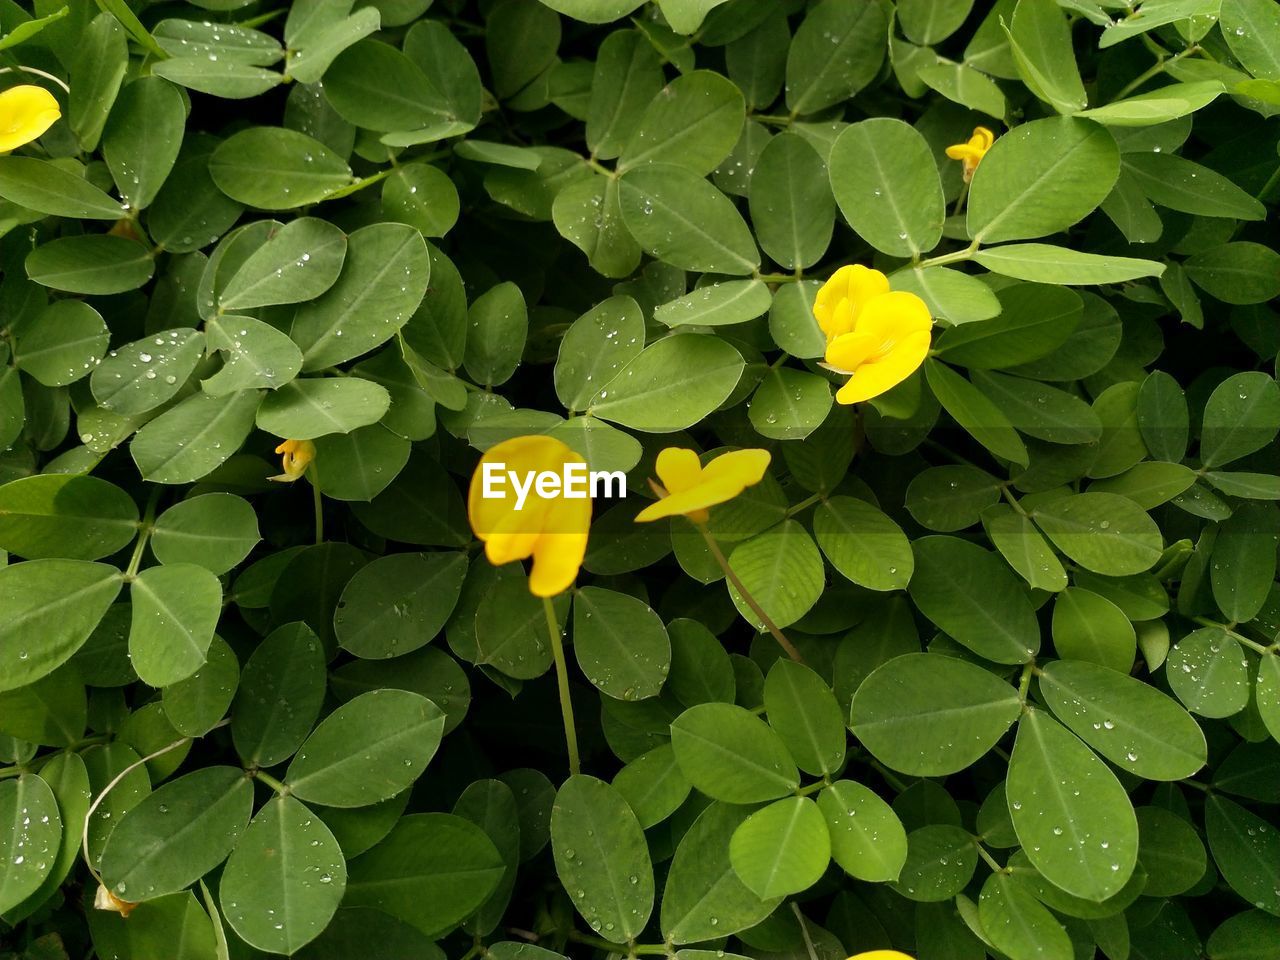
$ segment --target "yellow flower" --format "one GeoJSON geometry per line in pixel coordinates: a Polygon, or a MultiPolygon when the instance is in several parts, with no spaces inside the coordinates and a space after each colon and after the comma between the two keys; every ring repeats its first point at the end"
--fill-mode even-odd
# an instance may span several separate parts
{"type": "Polygon", "coordinates": [[[638,523],[682,514],[695,523],[705,523],[709,518],[708,508],[729,501],[748,487],[760,482],[770,462],[771,456],[767,450],[754,448],[733,451],[718,456],[702,467],[698,454],[691,449],[671,447],[659,452],[655,466],[662,485],[650,481],[660,499],[642,510],[635,519],[638,523]]]}
{"type": "Polygon", "coordinates": [[[818,292],[813,312],[828,341],[823,366],[851,378],[837,393],[836,399],[841,405],[861,402],[882,394],[908,377],[921,365],[928,354],[932,321],[927,305],[914,293],[890,290],[888,278],[881,272],[858,265],[841,267],[818,292]]]}
{"type": "Polygon", "coordinates": [[[987,128],[979,126],[975,128],[973,134],[967,142],[946,147],[946,154],[949,158],[963,161],[963,175],[966,183],[970,181],[981,160],[992,146],[996,137],[994,133],[987,128]]]}
{"type": "Polygon", "coordinates": [[[485,544],[485,555],[494,566],[532,557],[529,590],[538,597],[553,597],[572,586],[585,555],[592,510],[591,499],[566,497],[559,491],[547,495],[531,480],[545,472],[565,476],[567,464],[585,465],[584,459],[562,442],[546,435],[516,437],[497,444],[482,455],[469,487],[468,514],[473,533],[485,544]],[[485,496],[487,463],[495,473],[502,470],[502,481],[491,485],[497,496],[485,496]],[[516,482],[526,484],[523,496],[515,488],[516,482]]]}
{"type": "Polygon", "coordinates": [[[913,960],[907,955],[894,950],[873,950],[875,951],[864,952],[849,958],[849,960],[913,960]]]}
{"type": "Polygon", "coordinates": [[[122,918],[126,918],[139,904],[124,900],[118,897],[104,885],[100,883],[96,891],[94,901],[94,907],[99,910],[109,911],[118,913],[122,918]]]}
{"type": "Polygon", "coordinates": [[[309,440],[294,440],[290,439],[284,441],[275,448],[275,453],[282,454],[282,464],[283,474],[271,477],[270,480],[282,482],[294,482],[303,476],[309,464],[314,460],[316,453],[315,445],[309,440]]]}
{"type": "Polygon", "coordinates": [[[42,87],[34,85],[19,85],[0,92],[0,152],[9,152],[40,137],[61,117],[59,105],[54,96],[42,87]]]}

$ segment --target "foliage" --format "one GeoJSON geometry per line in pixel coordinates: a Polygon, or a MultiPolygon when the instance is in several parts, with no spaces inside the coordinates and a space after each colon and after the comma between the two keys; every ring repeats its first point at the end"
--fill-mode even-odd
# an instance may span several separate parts
{"type": "Polygon", "coordinates": [[[1280,937],[1280,457],[1278,177],[1280,10],[1271,0],[169,0],[0,0],[5,85],[40,84],[56,95],[63,119],[0,162],[0,957],[216,960],[296,953],[307,959],[485,957],[501,960],[645,954],[829,958],[894,947],[922,960],[1276,959],[1280,937]],[[628,497],[597,502],[579,583],[543,609],[518,562],[491,567],[469,525],[464,500],[479,454],[510,438],[547,433],[595,469],[627,472],[628,497]],[[933,340],[921,370],[867,402],[840,405],[813,305],[820,283],[847,263],[874,267],[929,306],[933,340]],[[712,501],[706,540],[684,515],[638,524],[660,448],[767,448],[769,469],[712,501]],[[570,776],[556,695],[561,627],[572,647],[567,677],[585,773],[570,776]]]}

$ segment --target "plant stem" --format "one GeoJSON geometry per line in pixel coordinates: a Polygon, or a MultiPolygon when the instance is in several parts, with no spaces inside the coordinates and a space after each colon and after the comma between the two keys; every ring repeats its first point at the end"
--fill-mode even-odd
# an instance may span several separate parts
{"type": "Polygon", "coordinates": [[[70,89],[67,83],[58,77],[52,74],[36,68],[22,65],[16,65],[7,67],[0,68],[0,74],[11,72],[15,70],[26,72],[42,77],[56,84],[60,87],[69,95],[70,89]]]}
{"type": "Polygon", "coordinates": [[[674,955],[671,950],[666,944],[633,944],[629,947],[624,944],[615,943],[606,939],[572,930],[567,934],[570,941],[606,950],[613,954],[621,955],[625,953],[632,955],[674,955]]]}
{"type": "Polygon", "coordinates": [[[1231,626],[1217,622],[1202,616],[1195,616],[1190,619],[1202,626],[1220,629],[1238,642],[1259,654],[1264,655],[1271,654],[1280,648],[1280,643],[1269,646],[1260,643],[1239,633],[1231,626]]]}
{"type": "Polygon", "coordinates": [[[256,769],[251,772],[251,776],[267,785],[271,788],[281,797],[289,796],[291,793],[291,788],[277,779],[261,770],[256,769]]]}
{"type": "Polygon", "coordinates": [[[139,525],[139,534],[135,544],[134,549],[124,575],[125,580],[130,581],[136,577],[148,542],[152,532],[157,503],[162,492],[163,488],[156,484],[150,495],[141,521],[139,525]]]}
{"type": "Polygon", "coordinates": [[[1124,86],[1116,95],[1115,100],[1121,100],[1150,80],[1166,70],[1168,66],[1190,55],[1199,52],[1199,45],[1193,44],[1178,53],[1168,57],[1159,57],[1154,65],[1124,86]]]}
{"type": "Polygon", "coordinates": [[[729,564],[714,538],[704,523],[696,523],[695,525],[704,538],[709,550],[734,588],[755,615],[776,640],[791,659],[798,663],[804,663],[803,657],[790,641],[785,636],[742,583],[729,564]]]}
{"type": "Polygon", "coordinates": [[[542,602],[552,649],[557,679],[558,690],[569,761],[570,775],[580,774],[580,762],[568,676],[561,631],[557,622],[554,606],[550,598],[543,597],[542,602]]]}
{"type": "Polygon", "coordinates": [[[1007,868],[1001,866],[998,862],[994,860],[979,841],[975,838],[974,843],[978,853],[993,871],[997,873],[1008,873],[1007,868]]]}
{"type": "Polygon", "coordinates": [[[821,494],[815,493],[787,509],[785,513],[786,517],[790,517],[800,512],[823,499],[821,494]]]}
{"type": "Polygon", "coordinates": [[[1025,707],[1031,679],[1035,671],[1035,666],[1034,661],[1024,664],[1021,676],[1019,681],[1018,694],[1019,698],[1025,707]]]}
{"type": "Polygon", "coordinates": [[[970,180],[965,180],[959,193],[952,214],[958,216],[963,208],[970,188],[970,180]]]}
{"type": "Polygon", "coordinates": [[[307,467],[307,473],[309,481],[312,487],[313,495],[315,538],[316,546],[324,542],[323,506],[318,473],[318,468],[313,460],[307,467]]]}
{"type": "Polygon", "coordinates": [[[924,260],[915,265],[918,270],[933,266],[939,266],[957,262],[967,261],[979,250],[979,241],[975,240],[969,246],[961,250],[924,260]]]}

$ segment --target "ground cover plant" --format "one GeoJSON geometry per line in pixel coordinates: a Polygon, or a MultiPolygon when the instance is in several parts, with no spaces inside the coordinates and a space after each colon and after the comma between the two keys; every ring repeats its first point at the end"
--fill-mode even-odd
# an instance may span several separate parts
{"type": "Polygon", "coordinates": [[[224,960],[292,954],[312,960],[675,956],[901,960],[1274,960],[1280,956],[1280,484],[1279,289],[1280,6],[1268,0],[38,0],[0,0],[0,819],[0,956],[7,960],[224,960]],[[627,490],[592,502],[535,489],[526,509],[484,496],[485,468],[622,472],[627,490]]]}

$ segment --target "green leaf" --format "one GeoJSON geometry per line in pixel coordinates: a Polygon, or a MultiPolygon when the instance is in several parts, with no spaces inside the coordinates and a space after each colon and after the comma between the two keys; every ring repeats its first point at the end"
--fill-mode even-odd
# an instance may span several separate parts
{"type": "Polygon", "coordinates": [[[586,413],[643,432],[666,433],[680,430],[695,424],[725,401],[737,384],[744,366],[742,357],[734,347],[717,337],[683,334],[665,337],[651,344],[625,364],[612,379],[601,385],[588,403],[586,413]]]}
{"type": "Polygon", "coordinates": [[[996,548],[1017,574],[1033,588],[1055,592],[1061,591],[1067,585],[1067,575],[1061,563],[1046,540],[1038,531],[1028,516],[1008,504],[995,504],[983,510],[981,518],[984,529],[996,548]]]}
{"type": "Polygon", "coordinates": [[[773,299],[767,285],[758,279],[711,283],[675,300],[657,306],[654,311],[654,319],[670,327],[687,326],[716,326],[742,323],[760,316],[769,310],[773,299]]]}
{"type": "Polygon", "coordinates": [[[1001,313],[1001,304],[989,286],[973,276],[947,267],[903,268],[890,275],[891,289],[916,293],[925,301],[932,315],[956,325],[988,320],[1001,313]]]}
{"type": "Polygon", "coordinates": [[[35,158],[7,155],[0,158],[0,198],[37,212],[56,216],[80,219],[116,220],[125,215],[122,205],[80,175],[60,165],[35,158]]]}
{"type": "MultiPolygon", "coordinates": [[[[814,776],[827,776],[839,770],[844,764],[846,732],[841,710],[829,686],[811,669],[799,663],[780,657],[768,671],[764,689],[764,703],[769,725],[781,738],[800,769],[814,776]]],[[[760,894],[766,897],[774,894],[760,894]]]]}
{"type": "Polygon", "coordinates": [[[1011,876],[1003,873],[992,873],[984,883],[979,900],[978,917],[982,929],[994,947],[1010,957],[1025,958],[1035,957],[1044,960],[1070,960],[1074,956],[1072,942],[1066,931],[1053,914],[1011,876]]]}
{"type": "Polygon", "coordinates": [[[176,731],[185,736],[203,736],[223,719],[235,695],[239,679],[239,662],[235,654],[225,641],[215,635],[207,652],[205,664],[187,679],[166,687],[162,694],[162,704],[165,716],[176,731]]]}
{"type": "Polygon", "coordinates": [[[390,400],[386,389],[372,382],[352,377],[338,377],[297,379],[266,396],[257,412],[257,427],[280,437],[295,439],[311,439],[332,433],[348,433],[357,428],[376,422],[386,413],[390,400]]]}
{"type": "Polygon", "coordinates": [[[324,650],[315,634],[303,623],[290,623],[273,630],[254,650],[244,667],[232,712],[231,734],[235,749],[247,766],[272,767],[293,755],[310,732],[319,714],[326,692],[324,650]]]}
{"type": "Polygon", "coordinates": [[[837,496],[825,501],[816,508],[813,521],[814,533],[820,548],[836,569],[854,583],[873,590],[887,591],[906,588],[914,569],[914,559],[909,540],[896,523],[870,503],[850,497],[837,496]]]}
{"type": "Polygon", "coordinates": [[[0,782],[0,860],[0,911],[7,913],[37,891],[52,869],[62,838],[63,827],[55,795],[43,778],[30,773],[0,782]]]}
{"type": "Polygon", "coordinates": [[[127,919],[113,912],[94,910],[86,911],[95,949],[113,956],[136,957],[160,954],[179,960],[219,960],[214,925],[192,891],[183,891],[138,904],[127,919]]]}
{"type": "Polygon", "coordinates": [[[347,871],[341,848],[328,828],[306,806],[288,795],[269,800],[258,812],[237,843],[228,860],[219,885],[219,898],[227,921],[244,942],[267,952],[292,954],[321,933],[333,917],[345,892],[347,871]]]}
{"type": "Polygon", "coordinates": [[[83,294],[114,294],[136,289],[146,283],[153,275],[154,261],[149,250],[140,243],[123,237],[105,234],[88,234],[54,239],[32,250],[25,260],[26,274],[35,282],[52,289],[83,294]]]}
{"type": "Polygon", "coordinates": [[[786,269],[807,268],[819,261],[828,248],[834,226],[835,209],[831,192],[826,185],[824,164],[818,152],[800,136],[784,132],[770,139],[757,158],[750,180],[748,196],[752,221],[762,250],[786,269]]]}
{"type": "Polygon", "coordinates": [[[924,63],[915,71],[918,79],[953,102],[996,118],[1004,118],[1008,111],[1008,106],[1001,88],[987,75],[964,64],[940,61],[935,63],[924,63]]]}
{"type": "Polygon", "coordinates": [[[898,879],[907,856],[907,837],[900,820],[889,805],[869,788],[850,780],[837,780],[819,794],[817,804],[826,820],[830,836],[831,854],[836,863],[847,873],[857,879],[869,882],[892,882],[898,879]]]}
{"type": "Polygon", "coordinates": [[[1207,81],[1171,84],[1143,94],[1112,102],[1107,105],[1079,112],[1077,116],[1091,119],[1108,126],[1137,127],[1164,123],[1189,114],[1206,106],[1225,91],[1220,81],[1207,81]]]}
{"type": "Polygon", "coordinates": [[[1173,692],[1192,713],[1211,718],[1221,718],[1235,715],[1247,706],[1249,698],[1249,663],[1240,645],[1220,628],[1206,627],[1192,632],[1177,642],[1170,652],[1165,667],[1166,677],[1173,692]]]}
{"type": "Polygon", "coordinates": [[[1003,411],[961,375],[937,360],[930,359],[925,362],[925,378],[930,388],[944,409],[981,444],[996,455],[1023,465],[1029,463],[1029,456],[1023,443],[1003,411]]]}
{"type": "Polygon", "coordinates": [[[156,63],[153,69],[155,75],[178,85],[207,94],[228,99],[248,99],[260,95],[285,81],[280,73],[235,60],[212,61],[207,57],[176,57],[156,63]]]}
{"type": "Polygon", "coordinates": [[[1274,586],[1277,562],[1277,545],[1280,541],[1280,515],[1274,505],[1266,503],[1245,503],[1237,506],[1233,514],[1220,524],[1212,548],[1210,574],[1212,593],[1219,609],[1233,622],[1247,622],[1254,619],[1263,609],[1274,586]]]}
{"type": "Polygon", "coordinates": [[[334,620],[334,630],[340,646],[359,657],[373,659],[397,657],[409,653],[431,641],[440,633],[458,601],[467,567],[465,555],[451,553],[398,553],[377,558],[357,572],[344,588],[334,620]]]}
{"type": "Polygon", "coordinates": [[[587,144],[598,158],[611,159],[618,156],[631,139],[646,109],[663,85],[661,61],[655,49],[639,30],[617,30],[608,34],[598,45],[590,89],[585,132],[587,144]]]}
{"type": "Polygon", "coordinates": [[[257,517],[250,503],[242,498],[226,493],[210,493],[179,502],[162,513],[153,526],[150,545],[160,563],[192,563],[205,568],[216,574],[225,573],[240,563],[260,540],[257,517]]]}
{"type": "Polygon", "coordinates": [[[710,797],[730,803],[756,803],[785,796],[800,783],[795,765],[781,738],[760,719],[741,707],[724,703],[703,703],[688,709],[671,724],[671,741],[681,770],[693,786],[710,797]]]}
{"type": "Polygon", "coordinates": [[[788,51],[786,67],[786,105],[794,115],[812,114],[849,99],[870,83],[879,72],[885,56],[885,40],[888,24],[885,10],[877,4],[860,3],[855,0],[823,0],[809,10],[797,31],[788,51]]]}
{"type": "Polygon", "coordinates": [[[688,798],[692,786],[679,769],[672,746],[668,743],[654,748],[626,764],[615,777],[612,785],[632,809],[642,828],[652,827],[671,816],[688,798]]]}
{"type": "Polygon", "coordinates": [[[574,651],[579,665],[589,680],[605,694],[621,700],[637,700],[655,696],[660,692],[671,665],[671,645],[661,619],[642,600],[598,587],[582,587],[575,596],[573,629],[574,651]]]}
{"type": "Polygon", "coordinates": [[[752,425],[758,433],[771,439],[798,440],[809,436],[822,425],[832,407],[833,397],[829,382],[821,376],[784,367],[770,369],[749,404],[748,412],[752,425]]]}
{"type": "Polygon", "coordinates": [[[762,900],[743,884],[732,867],[729,853],[731,837],[751,812],[749,808],[714,802],[698,816],[678,845],[668,874],[661,906],[661,928],[664,936],[675,944],[695,943],[727,935],[755,926],[771,914],[780,901],[775,899],[762,900]]]}
{"type": "Polygon", "coordinates": [[[704,179],[686,169],[668,164],[653,164],[629,170],[619,182],[619,202],[623,222],[640,246],[656,258],[686,270],[723,273],[738,276],[751,274],[760,264],[759,254],[750,231],[731,201],[704,179]]]}
{"type": "Polygon", "coordinates": [[[1053,543],[1069,557],[1090,571],[1112,576],[1141,573],[1151,567],[1160,557],[1163,541],[1159,528],[1144,510],[1128,498],[1115,494],[1099,492],[1069,495],[1040,504],[1032,512],[1032,518],[1053,543]]]}
{"type": "Polygon", "coordinates": [[[174,484],[192,482],[206,476],[235,453],[252,429],[259,398],[258,391],[242,390],[226,396],[213,397],[206,394],[197,394],[187,398],[150,422],[137,433],[130,445],[130,453],[143,477],[152,482],[174,484]]]}
{"type": "Polygon", "coordinates": [[[1255,77],[1280,81],[1280,20],[1274,7],[1263,0],[1234,0],[1223,6],[1221,24],[1222,35],[1235,58],[1255,77]]]}
{"type": "MultiPolygon", "coordinates": [[[[300,83],[313,84],[320,80],[337,55],[379,28],[381,19],[380,12],[377,7],[363,7],[350,16],[315,25],[315,29],[306,29],[291,37],[286,26],[286,38],[292,53],[289,63],[289,74],[300,83]]],[[[340,4],[336,12],[342,12],[340,4]]]]}
{"type": "Polygon", "coordinates": [[[403,690],[376,690],[359,696],[338,708],[316,727],[290,764],[285,779],[296,797],[329,806],[356,807],[372,804],[397,794],[419,777],[439,745],[443,728],[443,713],[427,698],[403,690]]]}
{"type": "Polygon", "coordinates": [[[1205,947],[1208,956],[1218,960],[1268,960],[1269,945],[1280,932],[1280,919],[1255,909],[1236,914],[1219,924],[1210,935],[1205,947]]]}
{"type": "Polygon", "coordinates": [[[519,365],[527,339],[528,319],[526,303],[519,287],[511,282],[496,284],[474,301],[469,312],[470,327],[467,338],[465,363],[468,374],[476,381],[487,386],[503,384],[511,377],[519,365]]]}
{"type": "Polygon", "coordinates": [[[28,476],[0,486],[0,548],[29,559],[60,557],[81,560],[96,560],[114,553],[133,541],[138,532],[138,510],[132,499],[119,487],[97,477],[57,475],[28,476]]]}
{"type": "Polygon", "coordinates": [[[63,559],[42,559],[4,566],[0,570],[0,607],[7,612],[0,624],[0,691],[16,689],[47,675],[64,663],[85,643],[118,594],[122,581],[120,570],[105,564],[63,559]]]}
{"type": "Polygon", "coordinates": [[[219,311],[235,311],[267,305],[295,303],[314,299],[329,289],[337,278],[347,251],[347,237],[334,225],[314,217],[302,217],[291,221],[268,237],[267,241],[247,258],[226,283],[219,295],[219,311]]]}
{"type": "Polygon", "coordinates": [[[177,395],[200,360],[203,346],[199,333],[193,329],[175,328],[138,340],[110,353],[93,371],[89,382],[95,399],[103,407],[124,415],[144,413],[162,405],[177,395]]]}
{"type": "Polygon", "coordinates": [[[916,521],[928,529],[943,532],[953,532],[976,524],[986,508],[1000,500],[1000,483],[988,473],[970,465],[948,465],[928,468],[914,476],[906,491],[906,507],[916,521]]]}
{"type": "Polygon", "coordinates": [[[222,352],[223,365],[217,373],[201,382],[201,387],[206,394],[217,397],[255,388],[279,388],[294,378],[302,366],[302,353],[288,336],[271,325],[247,316],[228,315],[209,318],[205,324],[206,340],[209,352],[222,352]]]}
{"type": "Polygon", "coordinates": [[[909,900],[926,903],[947,901],[956,896],[972,880],[978,857],[972,837],[960,827],[950,824],[930,824],[908,833],[906,857],[901,873],[894,886],[895,891],[909,900]]]}
{"type": "Polygon", "coordinates": [[[733,832],[729,847],[730,861],[736,874],[752,892],[763,899],[785,896],[805,890],[821,879],[831,859],[831,844],[826,822],[814,801],[806,797],[793,797],[774,802],[752,814],[733,832]]]}
{"type": "MultiPolygon", "coordinates": [[[[786,521],[738,545],[729,556],[729,565],[745,588],[777,627],[785,627],[800,619],[818,601],[824,586],[824,570],[819,550],[803,527],[793,519],[786,521]]],[[[728,584],[730,596],[740,614],[759,631],[766,627],[732,583],[728,584]]]]}
{"type": "Polygon", "coordinates": [[[619,170],[623,171],[651,163],[672,164],[685,168],[700,177],[711,173],[729,154],[739,138],[745,118],[743,95],[736,85],[720,74],[707,70],[697,70],[682,75],[656,93],[623,147],[619,159],[619,170]]]}
{"type": "Polygon", "coordinates": [[[413,59],[386,43],[365,39],[349,47],[336,56],[324,75],[324,91],[327,100],[341,117],[356,126],[379,132],[411,131],[426,127],[438,118],[431,106],[435,94],[430,81],[413,59]]]}
{"type": "Polygon", "coordinates": [[[1244,241],[1223,244],[1200,252],[1186,261],[1185,268],[1187,273],[1196,284],[1218,299],[1230,304],[1246,304],[1263,303],[1280,295],[1280,254],[1268,247],[1258,243],[1244,241]]]}
{"type": "Polygon", "coordinates": [[[595,176],[569,184],[558,193],[552,205],[552,217],[558,232],[586,254],[593,269],[607,277],[625,277],[634,271],[641,258],[641,249],[624,224],[621,210],[619,180],[610,177],[595,176]]]}
{"type": "Polygon", "coordinates": [[[1117,893],[1127,882],[1135,867],[1138,842],[1137,820],[1125,791],[1109,768],[1073,735],[1041,711],[1030,707],[1021,719],[1009,767],[1007,790],[1011,815],[1018,838],[1031,861],[1049,882],[1076,897],[1098,902],[1117,893]]]}
{"type": "Polygon", "coordinates": [[[249,821],[253,796],[252,783],[239,768],[213,765],[191,772],[160,787],[131,809],[112,832],[101,857],[102,881],[119,898],[149,900],[182,890],[220,864],[233,849],[249,821]]]}
{"type": "Polygon", "coordinates": [[[1142,152],[1125,154],[1124,168],[1150,200],[1160,206],[1186,213],[1251,220],[1262,219],[1265,214],[1263,205],[1225,176],[1209,168],[1169,153],[1142,152]]]}
{"type": "Polygon", "coordinates": [[[1148,876],[1143,895],[1160,897],[1177,895],[1188,892],[1204,876],[1207,866],[1207,856],[1203,842],[1189,822],[1177,814],[1160,807],[1150,806],[1136,809],[1140,836],[1139,863],[1148,876]]]}
{"type": "Polygon", "coordinates": [[[1201,461],[1209,468],[1229,463],[1270,444],[1280,430],[1280,388],[1273,379],[1260,372],[1245,372],[1230,376],[1215,388],[1206,403],[1200,447],[1201,461]]]}
{"type": "Polygon", "coordinates": [[[1205,803],[1206,829],[1211,852],[1222,875],[1233,890],[1250,903],[1272,914],[1280,914],[1280,839],[1274,826],[1233,801],[1214,793],[1205,803]]]}
{"type": "Polygon", "coordinates": [[[1040,646],[1039,631],[1026,589],[1004,563],[993,554],[977,545],[952,537],[929,536],[914,541],[915,569],[910,585],[911,598],[925,615],[947,634],[982,657],[997,663],[1023,663],[1034,657],[1040,646]]]}
{"type": "Polygon", "coordinates": [[[173,168],[182,143],[187,110],[183,95],[176,87],[157,76],[137,78],[123,87],[112,109],[103,135],[102,152],[120,193],[130,209],[137,211],[150,205],[173,168]]]}
{"type": "Polygon", "coordinates": [[[1032,92],[1062,114],[1076,113],[1086,106],[1087,100],[1072,46],[1071,27],[1065,11],[1054,0],[1018,0],[1010,25],[1007,30],[1011,49],[1019,74],[1032,92]]]}
{"type": "Polygon", "coordinates": [[[456,187],[451,179],[438,168],[426,163],[410,163],[396,169],[385,181],[381,199],[383,211],[387,218],[415,227],[426,237],[443,237],[457,222],[460,209],[460,203],[456,187]]]}
{"type": "Polygon", "coordinates": [[[268,210],[288,210],[316,202],[351,182],[351,170],[344,160],[316,139],[293,130],[269,127],[252,127],[234,134],[216,148],[209,160],[209,173],[217,187],[231,198],[247,205],[268,210]]]}
{"type": "Polygon", "coordinates": [[[16,337],[14,364],[46,387],[66,386],[81,379],[92,371],[104,356],[111,334],[98,311],[83,301],[70,299],[56,301],[42,310],[36,322],[16,337]]]}
{"type": "Polygon", "coordinates": [[[1102,433],[1102,425],[1096,412],[1086,403],[1073,394],[1038,382],[980,370],[973,373],[973,382],[991,400],[1008,414],[1014,427],[1023,434],[1054,444],[1090,444],[1098,441],[1102,433]]]}
{"type": "Polygon", "coordinates": [[[132,621],[129,637],[129,656],[140,679],[154,687],[163,687],[189,677],[203,665],[222,609],[222,590],[218,579],[207,568],[191,563],[173,563],[144,570],[131,583],[132,621]]]}
{"type": "Polygon", "coordinates": [[[620,793],[605,782],[583,775],[571,776],[558,791],[551,815],[551,839],[557,874],[580,914],[599,935],[613,943],[624,943],[637,937],[648,922],[654,899],[653,867],[641,826],[620,793]]]}
{"type": "Polygon", "coordinates": [[[918,776],[938,776],[957,772],[973,764],[1001,738],[1018,715],[1022,706],[1015,689],[979,666],[939,654],[910,654],[892,659],[872,671],[859,687],[852,701],[850,728],[873,755],[895,770],[918,776]]]}
{"type": "Polygon", "coordinates": [[[506,867],[497,848],[480,827],[461,817],[442,813],[426,813],[403,817],[384,840],[350,865],[345,906],[374,908],[405,922],[433,939],[440,937],[472,913],[491,894],[500,881],[506,867]]]}
{"type": "Polygon", "coordinates": [[[1091,663],[1063,660],[1046,664],[1040,679],[1040,689],[1052,710],[1075,733],[1119,767],[1147,780],[1171,781],[1189,778],[1207,763],[1206,738],[1193,718],[1167,696],[1145,682],[1091,663]]]}
{"type": "Polygon", "coordinates": [[[84,736],[86,721],[86,692],[83,684],[72,671],[58,671],[32,684],[0,695],[0,705],[3,709],[4,720],[0,720],[0,728],[6,735],[35,744],[54,746],[72,746],[84,736]]]}
{"type": "Polygon", "coordinates": [[[931,150],[924,137],[906,122],[887,118],[874,118],[850,125],[832,144],[828,165],[834,196],[846,220],[860,236],[878,250],[891,255],[914,258],[934,248],[941,237],[945,213],[943,191],[931,150]]]}
{"type": "Polygon", "coordinates": [[[67,123],[83,151],[90,152],[97,148],[108,115],[129,65],[129,53],[125,31],[116,17],[104,11],[83,26],[70,55],[70,86],[73,92],[68,95],[67,123]]]}
{"type": "Polygon", "coordinates": [[[1027,243],[1007,245],[973,254],[976,262],[1001,275],[1034,282],[1067,285],[1083,285],[1117,283],[1149,276],[1158,276],[1164,271],[1164,265],[1154,261],[1131,258],[1090,254],[1046,244],[1027,243]]]}
{"type": "Polygon", "coordinates": [[[997,291],[999,315],[979,323],[968,323],[943,332],[936,342],[936,354],[948,362],[974,369],[1000,369],[1034,361],[1051,353],[1065,343],[1079,324],[1082,316],[1083,303],[1078,293],[1061,287],[1030,283],[1015,283],[997,291]]]}
{"type": "Polygon", "coordinates": [[[1132,669],[1138,643],[1133,626],[1120,608],[1109,600],[1081,587],[1069,587],[1061,592],[1054,602],[1052,628],[1055,649],[1060,656],[1072,660],[1088,661],[1124,674],[1132,669]]]}
{"type": "MultiPolygon", "coordinates": [[[[1101,125],[1065,117],[1029,122],[998,138],[975,172],[968,203],[968,232],[975,241],[987,244],[1046,236],[1066,229],[1094,210],[1110,192],[1119,174],[1119,152],[1111,135],[1101,125]]],[[[1046,4],[1054,9],[1053,17],[1062,16],[1052,0],[1020,0],[1019,7],[1046,4]]]]}

